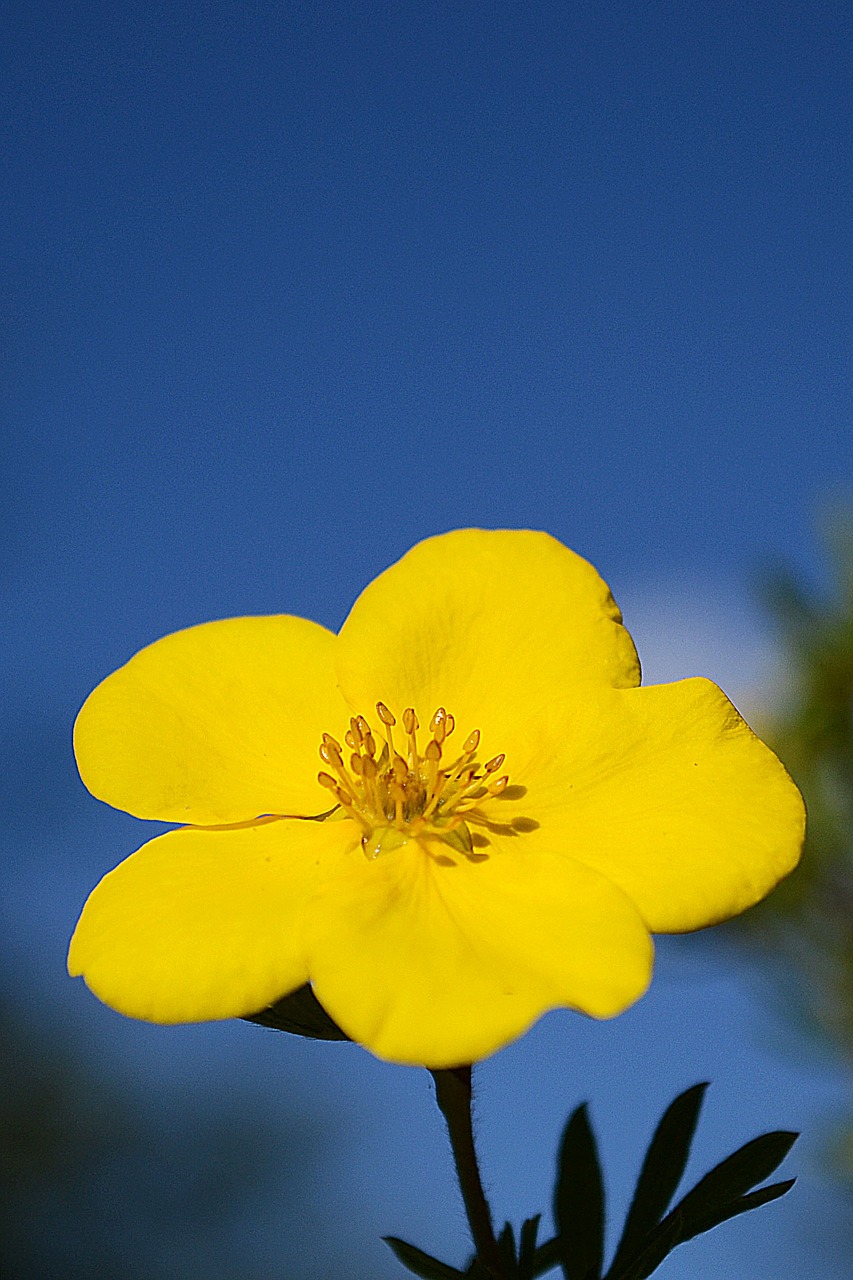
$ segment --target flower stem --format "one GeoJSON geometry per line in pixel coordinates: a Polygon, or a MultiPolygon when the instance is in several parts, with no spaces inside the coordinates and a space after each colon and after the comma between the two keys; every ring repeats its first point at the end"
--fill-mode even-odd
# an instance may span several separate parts
{"type": "Polygon", "coordinates": [[[473,1135],[471,1106],[472,1102],[472,1069],[469,1065],[450,1069],[438,1069],[430,1072],[435,1082],[437,1103],[446,1120],[459,1183],[478,1260],[495,1280],[508,1280],[508,1276],[494,1232],[490,1210],[484,1191],[479,1169],[473,1135]]]}

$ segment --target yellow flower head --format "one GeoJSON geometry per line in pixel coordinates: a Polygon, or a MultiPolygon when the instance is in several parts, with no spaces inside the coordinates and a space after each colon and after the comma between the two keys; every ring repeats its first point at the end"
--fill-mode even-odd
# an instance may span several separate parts
{"type": "Polygon", "coordinates": [[[606,585],[588,563],[542,532],[462,530],[421,542],[361,593],[339,635],[291,615],[239,618],[193,626],[146,647],[94,690],[79,714],[74,741],[81,777],[95,796],[140,817],[187,824],[146,844],[101,881],[88,900],[71,943],[69,965],[105,1003],[127,1015],[165,1024],[249,1016],[310,981],[321,1004],[348,1035],[385,1059],[439,1068],[478,1060],[520,1035],[546,1010],[563,1005],[603,1019],[621,1012],[645,992],[653,966],[650,933],[694,930],[732,916],[762,898],[797,862],[805,824],[801,798],[782,766],[714,684],[702,678],[643,688],[635,649],[606,585]]]}

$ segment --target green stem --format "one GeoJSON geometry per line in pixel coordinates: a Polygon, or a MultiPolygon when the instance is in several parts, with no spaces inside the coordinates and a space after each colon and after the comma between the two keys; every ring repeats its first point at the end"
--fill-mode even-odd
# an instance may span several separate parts
{"type": "Polygon", "coordinates": [[[456,1068],[430,1071],[435,1082],[437,1103],[446,1120],[458,1178],[477,1258],[495,1280],[510,1280],[495,1236],[489,1207],[482,1184],[474,1143],[471,1108],[472,1098],[472,1069],[469,1065],[456,1068]]]}

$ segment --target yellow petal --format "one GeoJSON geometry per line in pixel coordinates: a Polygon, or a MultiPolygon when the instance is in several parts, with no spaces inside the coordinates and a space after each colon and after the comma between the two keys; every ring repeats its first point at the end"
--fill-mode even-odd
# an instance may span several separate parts
{"type": "Polygon", "coordinates": [[[467,1063],[487,1056],[522,1033],[547,1009],[568,1005],[597,1017],[615,1016],[643,993],[651,976],[651,941],[632,903],[602,876],[570,860],[496,836],[476,860],[448,857],[448,846],[436,842],[432,856],[415,840],[373,861],[352,858],[341,876],[326,882],[309,910],[309,964],[316,994],[337,1024],[381,1058],[436,1068],[467,1063]]]}
{"type": "Polygon", "coordinates": [[[488,531],[467,528],[421,542],[367,587],[355,604],[339,636],[335,659],[341,688],[354,708],[369,717],[377,700],[384,701],[397,716],[410,704],[424,723],[441,704],[454,715],[463,735],[477,726],[488,733],[488,751],[500,752],[503,728],[528,717],[548,701],[582,682],[625,687],[639,683],[639,670],[635,649],[608,589],[592,566],[547,534],[528,531],[488,531]]]}
{"type": "Polygon", "coordinates": [[[69,947],[68,969],[72,976],[83,976],[91,990],[106,1004],[127,1016],[160,1023],[192,1022],[237,1017],[257,1011],[307,981],[308,973],[301,924],[306,899],[321,877],[337,864],[357,837],[352,823],[274,820],[230,830],[208,831],[186,827],[152,840],[107,875],[90,895],[69,947]]]}
{"type": "Polygon", "coordinates": [[[81,710],[75,728],[75,750],[83,783],[100,799],[140,817],[200,825],[237,822],[265,814],[317,814],[329,808],[328,795],[317,783],[318,747],[324,730],[335,734],[350,714],[334,685],[332,666],[333,635],[314,623],[288,616],[238,618],[208,623],[169,635],[144,649],[94,689],[81,710]]]}
{"type": "Polygon", "coordinates": [[[542,716],[521,728],[506,749],[513,782],[527,788],[521,799],[493,800],[488,812],[505,823],[524,814],[540,825],[524,840],[532,845],[558,849],[607,876],[635,902],[652,932],[680,932],[710,925],[735,915],[765,896],[797,863],[804,833],[804,809],[799,793],[776,756],[755,736],[717,685],[703,678],[622,691],[595,689],[551,707],[542,716]]]}

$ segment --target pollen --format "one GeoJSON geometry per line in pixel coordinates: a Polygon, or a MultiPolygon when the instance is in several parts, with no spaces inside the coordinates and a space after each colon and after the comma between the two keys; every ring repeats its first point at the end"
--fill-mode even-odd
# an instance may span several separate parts
{"type": "Polygon", "coordinates": [[[472,853],[473,845],[467,823],[476,819],[484,802],[503,793],[509,782],[508,774],[497,775],[505,759],[503,752],[482,763],[478,759],[481,735],[478,728],[469,733],[455,756],[448,742],[455,729],[455,718],[443,707],[437,708],[428,723],[429,736],[419,740],[420,720],[411,706],[404,710],[400,722],[382,701],[375,704],[380,727],[375,737],[364,715],[352,717],[342,743],[325,732],[318,751],[325,768],[318,773],[318,783],[330,792],[340,810],[360,826],[363,852],[371,859],[416,837],[437,838],[463,853],[472,853]]]}

